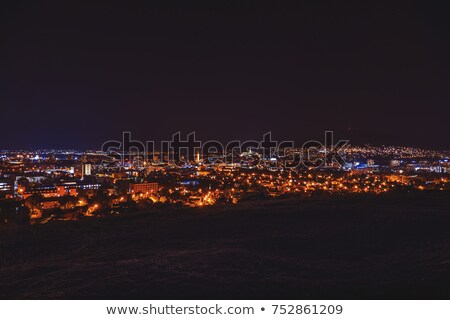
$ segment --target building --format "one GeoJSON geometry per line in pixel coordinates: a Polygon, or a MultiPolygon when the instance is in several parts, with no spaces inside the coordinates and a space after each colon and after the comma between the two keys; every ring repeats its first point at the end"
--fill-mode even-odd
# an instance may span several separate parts
{"type": "Polygon", "coordinates": [[[0,198],[8,198],[13,196],[14,194],[14,179],[10,178],[0,178],[0,198]]]}
{"type": "Polygon", "coordinates": [[[157,193],[158,189],[158,183],[154,182],[149,182],[145,183],[130,183],[129,189],[130,193],[139,193],[148,194],[157,193]]]}
{"type": "Polygon", "coordinates": [[[57,197],[61,196],[62,191],[56,187],[54,186],[40,186],[38,187],[27,188],[23,189],[21,187],[18,191],[19,194],[22,195],[23,199],[25,199],[31,196],[36,195],[40,195],[45,198],[56,197],[57,197]]]}
{"type": "Polygon", "coordinates": [[[78,163],[72,168],[74,168],[73,171],[74,176],[83,178],[85,176],[91,175],[92,173],[92,164],[88,163],[78,163]]]}
{"type": "Polygon", "coordinates": [[[82,167],[83,175],[83,176],[90,175],[91,175],[91,173],[92,165],[89,163],[83,163],[82,167]]]}
{"type": "Polygon", "coordinates": [[[47,197],[47,199],[43,199],[41,202],[41,208],[44,210],[59,208],[60,206],[60,205],[59,201],[53,198],[48,199],[47,197]]]}
{"type": "Polygon", "coordinates": [[[102,185],[98,183],[86,183],[82,181],[69,181],[58,184],[58,187],[61,187],[65,189],[65,193],[68,194],[72,195],[76,195],[77,191],[82,190],[98,190],[102,185]]]}
{"type": "Polygon", "coordinates": [[[200,153],[198,150],[196,153],[195,160],[197,163],[200,163],[200,153]]]}
{"type": "Polygon", "coordinates": [[[34,187],[28,188],[19,188],[18,193],[25,199],[33,195],[38,194],[45,198],[56,197],[60,197],[68,195],[73,196],[77,196],[79,191],[82,190],[88,191],[97,190],[101,187],[101,184],[95,183],[89,183],[69,182],[65,182],[57,185],[43,186],[34,187]]]}

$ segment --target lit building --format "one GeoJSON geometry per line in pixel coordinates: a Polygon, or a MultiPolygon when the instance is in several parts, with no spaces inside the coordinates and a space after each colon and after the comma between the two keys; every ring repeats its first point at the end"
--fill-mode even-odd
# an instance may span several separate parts
{"type": "Polygon", "coordinates": [[[158,190],[158,183],[154,182],[149,182],[147,183],[131,183],[129,187],[130,193],[138,193],[140,192],[145,194],[149,193],[148,194],[156,193],[158,190]]]}
{"type": "Polygon", "coordinates": [[[83,163],[82,168],[83,176],[87,175],[91,175],[91,171],[92,165],[89,163],[83,163]]]}
{"type": "Polygon", "coordinates": [[[195,158],[197,163],[200,163],[200,153],[198,150],[196,153],[196,157],[195,158]]]}
{"type": "Polygon", "coordinates": [[[0,180],[0,198],[10,197],[13,196],[14,192],[14,179],[2,178],[0,180]]]}
{"type": "Polygon", "coordinates": [[[76,176],[83,178],[84,176],[91,175],[92,171],[92,165],[89,163],[77,163],[74,167],[73,173],[75,177],[76,176]]]}
{"type": "Polygon", "coordinates": [[[21,194],[23,198],[24,199],[25,199],[31,196],[38,194],[45,198],[53,197],[57,197],[62,195],[60,190],[57,187],[53,186],[41,186],[37,187],[23,189],[19,189],[19,194],[21,194]]]}

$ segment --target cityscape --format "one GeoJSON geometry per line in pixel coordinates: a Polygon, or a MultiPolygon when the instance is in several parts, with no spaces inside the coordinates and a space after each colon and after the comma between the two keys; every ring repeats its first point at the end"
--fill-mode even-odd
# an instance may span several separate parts
{"type": "MultiPolygon", "coordinates": [[[[440,192],[450,191],[450,151],[437,151],[406,147],[351,146],[342,149],[343,164],[334,163],[315,166],[302,165],[294,168],[284,165],[283,158],[307,152],[302,149],[291,149],[282,156],[268,158],[256,150],[235,154],[232,161],[227,162],[226,156],[221,161],[196,152],[193,159],[177,163],[169,160],[168,153],[159,152],[146,156],[144,162],[141,154],[131,154],[123,161],[107,152],[97,151],[53,150],[21,151],[0,151],[0,205],[1,223],[22,223],[41,224],[55,221],[105,217],[139,211],[148,211],[178,207],[229,206],[250,201],[267,201],[292,197],[304,198],[329,195],[364,194],[379,194],[393,192],[431,191],[440,192]]],[[[318,155],[323,154],[323,150],[318,150],[318,155]]]]}
{"type": "MultiPolygon", "coordinates": [[[[0,11],[0,298],[0,318],[102,318],[108,307],[131,306],[137,300],[156,305],[159,300],[183,300],[206,305],[208,300],[230,300],[237,305],[254,305],[257,319],[274,319],[287,308],[270,308],[267,299],[301,306],[292,310],[304,312],[308,299],[325,304],[327,314],[378,318],[377,308],[391,317],[436,317],[386,301],[379,305],[354,302],[363,312],[355,312],[345,300],[450,299],[450,3],[356,1],[95,1],[45,1],[6,1],[0,11]],[[100,300],[96,303],[73,304],[73,300],[100,300]],[[45,300],[63,300],[46,308],[45,300]],[[12,304],[11,300],[37,300],[12,304]],[[389,304],[397,313],[383,308],[389,304]]],[[[433,304],[421,304],[437,312],[433,304]]]]}

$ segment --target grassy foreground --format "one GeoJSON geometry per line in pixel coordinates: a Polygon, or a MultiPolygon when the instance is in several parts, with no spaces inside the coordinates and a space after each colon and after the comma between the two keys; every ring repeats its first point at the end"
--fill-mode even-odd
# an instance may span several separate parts
{"type": "Polygon", "coordinates": [[[450,194],[438,193],[393,194],[364,196],[329,197],[303,200],[294,199],[244,203],[235,207],[191,209],[178,209],[121,216],[98,220],[56,223],[0,229],[0,298],[8,299],[248,299],[409,298],[450,298],[450,194]]]}

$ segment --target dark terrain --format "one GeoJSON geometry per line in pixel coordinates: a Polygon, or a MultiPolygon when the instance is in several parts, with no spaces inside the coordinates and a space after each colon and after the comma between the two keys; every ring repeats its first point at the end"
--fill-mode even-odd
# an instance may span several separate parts
{"type": "Polygon", "coordinates": [[[450,298],[450,195],[444,192],[426,193],[418,193],[331,197],[308,199],[293,199],[243,203],[236,207],[193,209],[178,209],[74,222],[57,222],[44,225],[5,227],[0,228],[0,297],[4,299],[185,299],[256,299],[407,298],[450,298]]]}

